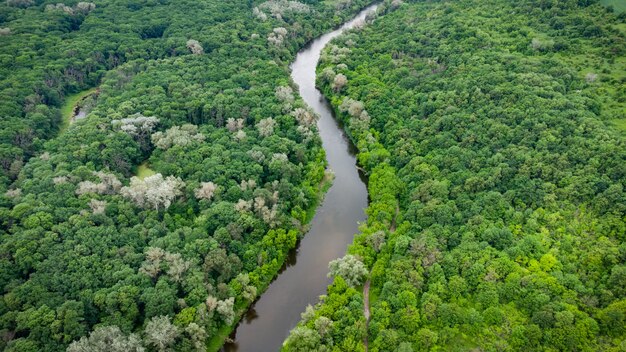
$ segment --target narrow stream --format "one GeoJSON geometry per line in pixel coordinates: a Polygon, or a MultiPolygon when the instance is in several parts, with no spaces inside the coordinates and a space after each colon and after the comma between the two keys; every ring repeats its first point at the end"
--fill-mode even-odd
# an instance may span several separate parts
{"type": "Polygon", "coordinates": [[[364,209],[368,202],[366,185],[362,176],[358,172],[356,166],[355,150],[334,117],[332,109],[328,102],[315,87],[315,73],[320,54],[329,41],[338,36],[344,31],[353,27],[376,9],[378,5],[372,5],[338,29],[323,35],[313,41],[299,52],[295,61],[291,66],[293,80],[299,87],[299,92],[304,100],[320,117],[318,124],[329,167],[335,174],[333,185],[328,191],[311,224],[311,228],[288,261],[284,269],[246,314],[231,337],[234,341],[225,345],[222,351],[231,352],[266,352],[279,351],[282,343],[300,319],[300,315],[308,304],[316,304],[319,296],[325,293],[330,281],[327,277],[329,261],[344,255],[348,244],[352,242],[354,234],[358,232],[358,223],[365,219],[364,209]]]}

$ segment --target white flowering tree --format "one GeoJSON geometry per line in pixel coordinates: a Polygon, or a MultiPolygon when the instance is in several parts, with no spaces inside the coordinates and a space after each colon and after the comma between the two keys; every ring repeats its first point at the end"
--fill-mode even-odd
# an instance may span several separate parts
{"type": "Polygon", "coordinates": [[[200,55],[204,53],[203,47],[201,45],[198,41],[193,39],[189,39],[186,44],[187,48],[191,51],[192,54],[196,55],[200,55]]]}
{"type": "Polygon", "coordinates": [[[295,99],[293,95],[293,91],[291,87],[287,86],[278,86],[275,90],[275,94],[276,98],[282,102],[287,103],[293,103],[295,99]]]}
{"type": "Polygon", "coordinates": [[[170,148],[175,145],[182,146],[187,146],[194,143],[204,141],[205,137],[203,134],[198,132],[198,126],[191,124],[185,124],[181,126],[174,126],[163,132],[155,132],[151,137],[152,142],[157,148],[165,150],[170,148]]]}
{"type": "Polygon", "coordinates": [[[169,316],[158,316],[151,319],[146,326],[144,333],[147,344],[154,347],[158,351],[168,351],[180,333],[179,328],[171,323],[169,316]]]}
{"type": "Polygon", "coordinates": [[[297,1],[279,0],[269,0],[259,5],[256,9],[259,11],[255,11],[255,16],[261,19],[258,13],[268,12],[274,17],[281,20],[283,16],[295,14],[309,13],[311,11],[308,5],[297,1]]]}
{"type": "MultiPolygon", "coordinates": [[[[94,182],[89,180],[80,182],[76,190],[76,194],[80,195],[88,193],[92,193],[104,195],[110,195],[115,194],[122,188],[122,184],[114,174],[110,174],[102,171],[96,171],[91,174],[99,178],[100,182],[94,182]]],[[[61,181],[58,178],[56,182],[61,181]]]]}
{"type": "Polygon", "coordinates": [[[244,128],[244,119],[241,118],[237,119],[232,118],[228,118],[227,123],[226,121],[226,126],[229,131],[234,133],[244,128]]]}
{"type": "Polygon", "coordinates": [[[80,340],[72,342],[67,348],[67,352],[145,352],[141,339],[135,334],[131,334],[127,336],[116,326],[101,326],[94,329],[88,337],[82,337],[80,340]]]}
{"type": "Polygon", "coordinates": [[[220,315],[226,324],[229,325],[233,323],[235,318],[234,305],[234,297],[230,297],[229,299],[217,301],[216,310],[220,315]]]}
{"type": "Polygon", "coordinates": [[[338,92],[342,90],[348,82],[348,80],[346,76],[342,74],[337,74],[334,78],[332,86],[332,89],[336,92],[338,92]]]}
{"type": "Polygon", "coordinates": [[[212,199],[217,189],[217,185],[212,182],[202,182],[199,188],[196,189],[194,193],[197,199],[201,199],[210,200],[212,199]]]}
{"type": "Polygon", "coordinates": [[[330,271],[328,275],[330,277],[340,276],[349,286],[357,286],[362,283],[368,272],[366,266],[359,259],[352,255],[348,254],[341,258],[334,260],[329,263],[329,267],[330,271]]]}
{"type": "Polygon", "coordinates": [[[275,120],[272,118],[261,119],[257,124],[257,128],[261,136],[266,137],[271,136],[274,132],[274,127],[276,124],[275,120]]]}
{"type": "Polygon", "coordinates": [[[122,188],[120,192],[123,196],[131,200],[138,206],[144,208],[151,208],[156,210],[168,208],[177,196],[182,195],[182,189],[185,184],[181,179],[173,176],[169,176],[165,179],[159,172],[142,180],[137,177],[132,177],[130,181],[130,185],[122,188]]]}
{"type": "Polygon", "coordinates": [[[131,136],[139,143],[143,150],[148,150],[151,136],[153,131],[159,122],[158,118],[154,116],[145,116],[139,113],[137,113],[123,119],[114,120],[111,122],[113,126],[117,127],[123,132],[131,136]]]}
{"type": "Polygon", "coordinates": [[[206,329],[200,326],[194,322],[192,322],[184,329],[186,335],[187,333],[195,351],[200,352],[206,351],[205,341],[207,338],[207,334],[206,329]]]}
{"type": "Polygon", "coordinates": [[[282,46],[288,32],[284,27],[278,27],[273,29],[273,31],[269,34],[267,39],[269,43],[270,43],[278,47],[282,46]]]}

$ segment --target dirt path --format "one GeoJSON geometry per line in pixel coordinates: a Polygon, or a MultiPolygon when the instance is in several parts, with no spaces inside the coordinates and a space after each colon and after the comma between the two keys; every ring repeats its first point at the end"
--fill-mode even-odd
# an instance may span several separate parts
{"type": "Polygon", "coordinates": [[[390,232],[395,232],[397,225],[396,221],[399,213],[399,207],[397,204],[394,216],[392,220],[392,222],[390,228],[390,232]]]}
{"type": "Polygon", "coordinates": [[[364,315],[366,319],[366,331],[364,339],[365,352],[369,351],[368,350],[368,332],[370,316],[369,300],[370,280],[367,280],[363,287],[364,305],[364,315]]]}

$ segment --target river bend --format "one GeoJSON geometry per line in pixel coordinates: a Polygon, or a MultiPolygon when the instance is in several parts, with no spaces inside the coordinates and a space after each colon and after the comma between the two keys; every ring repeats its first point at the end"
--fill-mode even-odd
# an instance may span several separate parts
{"type": "Polygon", "coordinates": [[[327,277],[329,261],[344,255],[347,247],[353,240],[354,234],[358,232],[358,223],[365,219],[364,209],[368,203],[366,184],[356,168],[355,149],[334,117],[330,104],[315,87],[315,73],[322,49],[334,38],[364,20],[367,15],[376,10],[377,5],[371,5],[363,10],[354,18],[337,29],[325,34],[314,40],[299,52],[291,67],[293,80],[299,87],[299,92],[304,101],[320,116],[318,126],[329,167],[333,171],[335,176],[332,187],[328,191],[311,224],[311,228],[301,241],[298,247],[290,256],[282,271],[244,316],[232,336],[233,342],[226,344],[223,350],[229,352],[264,352],[279,351],[282,343],[300,319],[300,315],[308,304],[316,304],[319,296],[325,294],[330,281],[327,277]]]}

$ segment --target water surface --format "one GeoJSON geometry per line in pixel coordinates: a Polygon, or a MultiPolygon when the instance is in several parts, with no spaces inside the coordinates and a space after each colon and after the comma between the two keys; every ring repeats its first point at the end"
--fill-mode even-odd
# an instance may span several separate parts
{"type": "Polygon", "coordinates": [[[375,11],[377,5],[372,5],[341,27],[316,39],[298,53],[295,61],[291,66],[292,72],[291,77],[299,87],[299,92],[303,99],[320,117],[318,124],[319,130],[330,168],[336,175],[332,186],[328,191],[311,224],[311,228],[299,244],[298,248],[292,252],[285,266],[277,278],[254,304],[246,314],[231,337],[235,341],[225,345],[223,350],[229,352],[264,352],[279,351],[282,343],[300,319],[300,315],[308,304],[316,304],[319,296],[325,293],[330,281],[327,277],[329,261],[344,255],[347,247],[352,241],[354,234],[358,232],[358,223],[365,219],[364,209],[367,205],[367,190],[362,176],[358,172],[356,167],[355,150],[334,117],[329,103],[315,87],[315,72],[321,51],[333,38],[364,20],[368,13],[375,11]]]}

